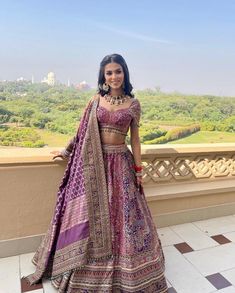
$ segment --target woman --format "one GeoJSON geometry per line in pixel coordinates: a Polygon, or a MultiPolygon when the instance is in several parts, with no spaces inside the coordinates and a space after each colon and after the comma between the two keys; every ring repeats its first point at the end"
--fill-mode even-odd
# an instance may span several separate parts
{"type": "Polygon", "coordinates": [[[59,292],[76,293],[84,292],[89,293],[125,293],[134,292],[148,293],[167,292],[167,287],[164,275],[164,257],[159,239],[147,205],[142,186],[141,150],[138,130],[140,117],[140,103],[133,95],[127,66],[124,58],[116,53],[105,57],[101,62],[98,81],[98,94],[92,98],[85,110],[77,134],[64,151],[56,156],[60,156],[69,158],[67,167],[59,189],[55,211],[48,231],[33,259],[36,269],[35,273],[27,277],[31,284],[38,282],[41,278],[50,278],[59,292]],[[124,141],[130,127],[132,154],[124,141]]]}

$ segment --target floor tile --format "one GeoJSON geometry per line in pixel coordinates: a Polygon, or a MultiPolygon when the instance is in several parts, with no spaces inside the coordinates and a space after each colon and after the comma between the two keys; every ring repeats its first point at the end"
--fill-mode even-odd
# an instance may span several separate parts
{"type": "Polygon", "coordinates": [[[198,227],[198,228],[207,233],[211,236],[213,235],[222,234],[229,232],[234,232],[235,230],[235,217],[233,216],[226,216],[224,217],[215,218],[201,221],[198,221],[192,223],[198,227]]]}
{"type": "Polygon", "coordinates": [[[165,227],[163,228],[159,228],[158,230],[158,234],[162,244],[162,246],[167,246],[183,242],[184,240],[177,235],[170,227],[165,227]]]}
{"type": "Polygon", "coordinates": [[[194,250],[185,242],[181,243],[179,243],[174,245],[174,246],[177,250],[183,254],[186,253],[191,252],[194,250]]]}
{"type": "Polygon", "coordinates": [[[52,285],[50,280],[43,280],[43,283],[44,293],[58,293],[58,290],[54,288],[54,286],[52,285]]]}
{"type": "Polygon", "coordinates": [[[13,257],[1,258],[0,261],[0,292],[3,293],[21,293],[20,277],[19,268],[19,256],[11,256],[13,257]]]}
{"type": "Polygon", "coordinates": [[[218,245],[219,244],[212,239],[206,234],[197,227],[191,223],[187,223],[187,224],[176,225],[171,227],[171,229],[179,235],[187,244],[193,248],[193,250],[198,250],[210,247],[213,247],[218,245]]]}
{"type": "Polygon", "coordinates": [[[224,233],[224,236],[233,242],[235,242],[235,232],[227,232],[229,233],[224,233]]]}
{"type": "Polygon", "coordinates": [[[222,289],[228,287],[232,285],[226,278],[219,273],[215,273],[217,274],[211,274],[213,275],[206,276],[207,280],[209,280],[214,287],[218,289],[222,289]]]}
{"type": "Polygon", "coordinates": [[[21,281],[21,291],[22,293],[31,291],[35,291],[39,289],[43,289],[42,284],[42,283],[37,284],[33,285],[30,285],[27,280],[22,278],[21,281]]]}
{"type": "Polygon", "coordinates": [[[235,286],[235,268],[232,268],[234,269],[223,271],[224,272],[220,272],[227,280],[235,286]]]}
{"type": "Polygon", "coordinates": [[[178,293],[209,293],[213,292],[216,288],[205,278],[185,259],[184,255],[179,252],[174,246],[168,246],[163,248],[165,256],[166,262],[166,277],[170,282],[174,288],[178,293]]]}
{"type": "Polygon", "coordinates": [[[233,243],[227,243],[229,244],[220,245],[216,247],[208,248],[203,250],[191,252],[183,255],[189,261],[204,275],[210,275],[219,272],[234,268],[235,268],[235,244],[233,243]]]}
{"type": "Polygon", "coordinates": [[[210,237],[218,243],[222,245],[223,244],[230,243],[231,241],[223,235],[221,234],[218,235],[215,235],[210,237]]]}

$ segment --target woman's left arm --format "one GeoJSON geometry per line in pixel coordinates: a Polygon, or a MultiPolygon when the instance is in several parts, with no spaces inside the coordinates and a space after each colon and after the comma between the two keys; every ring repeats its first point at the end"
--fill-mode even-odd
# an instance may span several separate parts
{"type": "Polygon", "coordinates": [[[131,147],[134,158],[135,164],[136,166],[140,166],[141,164],[141,147],[139,135],[139,130],[138,126],[133,123],[131,123],[130,132],[130,139],[131,147]]]}
{"type": "Polygon", "coordinates": [[[132,120],[130,126],[130,139],[132,151],[134,158],[136,167],[141,165],[141,147],[139,135],[140,118],[141,114],[141,107],[139,102],[136,98],[134,102],[133,100],[133,106],[131,106],[130,110],[132,114],[132,120]]]}
{"type": "MultiPolygon", "coordinates": [[[[141,167],[141,147],[139,135],[139,128],[135,123],[131,123],[130,132],[130,137],[131,147],[134,159],[135,164],[137,167],[141,167]]],[[[142,174],[141,176],[142,171],[139,171],[136,176],[137,180],[137,183],[139,186],[142,185],[142,174]]],[[[134,166],[133,167],[134,169],[134,166]]]]}

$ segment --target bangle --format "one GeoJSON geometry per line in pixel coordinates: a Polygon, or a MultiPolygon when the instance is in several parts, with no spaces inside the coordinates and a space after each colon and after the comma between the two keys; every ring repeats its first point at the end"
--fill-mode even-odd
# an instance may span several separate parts
{"type": "Polygon", "coordinates": [[[70,158],[69,157],[71,153],[68,151],[66,150],[68,149],[65,149],[61,151],[61,155],[66,158],[70,158]]]}
{"type": "Polygon", "coordinates": [[[136,172],[141,172],[143,169],[143,167],[141,166],[134,165],[133,167],[136,172]]]}

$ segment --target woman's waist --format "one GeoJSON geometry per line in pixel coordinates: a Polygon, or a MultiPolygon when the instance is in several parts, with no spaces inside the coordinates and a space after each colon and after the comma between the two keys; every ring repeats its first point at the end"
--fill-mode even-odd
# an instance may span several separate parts
{"type": "Polygon", "coordinates": [[[113,145],[121,145],[125,144],[126,138],[127,137],[119,133],[111,132],[106,132],[100,131],[100,135],[101,141],[102,144],[113,145]]]}
{"type": "Polygon", "coordinates": [[[102,143],[101,146],[102,146],[102,150],[105,152],[112,152],[110,153],[117,152],[127,152],[125,151],[129,150],[127,144],[125,143],[120,144],[106,143],[102,143]]]}

